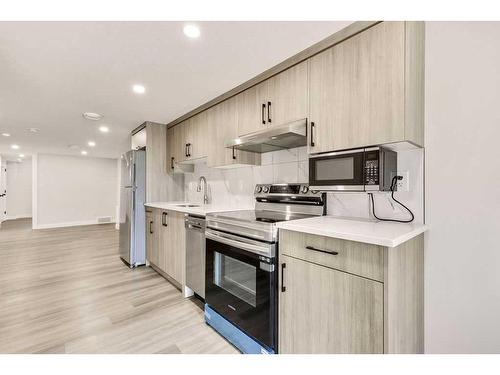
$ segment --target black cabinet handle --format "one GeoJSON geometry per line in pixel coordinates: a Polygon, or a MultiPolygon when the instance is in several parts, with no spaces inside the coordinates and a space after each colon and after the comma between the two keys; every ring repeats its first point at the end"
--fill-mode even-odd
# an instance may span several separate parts
{"type": "Polygon", "coordinates": [[[265,117],[264,118],[265,114],[266,104],[263,103],[262,106],[262,110],[261,114],[262,120],[262,124],[266,124],[265,117]]]}
{"type": "Polygon", "coordinates": [[[338,255],[338,252],[334,251],[329,251],[316,248],[312,246],[306,246],[306,249],[311,250],[328,254],[333,255],[338,255]]]}
{"type": "Polygon", "coordinates": [[[150,221],[149,224],[149,233],[152,234],[153,234],[153,228],[152,230],[153,221],[150,221]]]}
{"type": "Polygon", "coordinates": [[[268,122],[271,123],[271,104],[273,104],[269,101],[268,101],[267,105],[267,109],[268,117],[267,115],[268,119],[268,122]]]}
{"type": "Polygon", "coordinates": [[[188,150],[187,152],[188,148],[188,144],[186,142],[185,147],[185,156],[188,157],[188,150]]]}
{"type": "Polygon", "coordinates": [[[166,212],[162,212],[162,226],[168,227],[167,218],[168,213],[166,212]]]}
{"type": "Polygon", "coordinates": [[[187,146],[187,157],[191,157],[191,143],[188,143],[187,146]]]}
{"type": "Polygon", "coordinates": [[[232,159],[235,160],[236,158],[235,152],[235,148],[233,146],[232,149],[232,159]]]}
{"type": "Polygon", "coordinates": [[[314,137],[314,131],[315,123],[313,122],[311,122],[311,126],[310,127],[311,131],[310,138],[311,136],[310,141],[310,146],[313,147],[315,146],[314,137]]]}
{"type": "Polygon", "coordinates": [[[174,162],[175,158],[173,157],[171,157],[171,168],[173,171],[174,167],[174,162]]]}
{"type": "Polygon", "coordinates": [[[282,263],[281,266],[281,292],[285,292],[286,291],[286,287],[284,285],[284,270],[286,267],[286,263],[282,263]]]}

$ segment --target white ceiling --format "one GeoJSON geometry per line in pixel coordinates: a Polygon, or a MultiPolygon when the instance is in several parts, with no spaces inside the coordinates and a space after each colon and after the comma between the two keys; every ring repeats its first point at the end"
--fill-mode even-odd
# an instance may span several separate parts
{"type": "Polygon", "coordinates": [[[131,130],[146,120],[166,123],[245,81],[346,26],[351,22],[197,22],[201,29],[201,37],[196,40],[187,39],[182,31],[184,22],[0,22],[0,133],[6,132],[12,135],[8,138],[0,136],[0,154],[13,158],[20,153],[29,154],[37,152],[72,154],[79,155],[81,151],[68,149],[68,145],[76,144],[89,151],[89,156],[116,157],[128,147],[128,137],[131,130]],[[98,112],[105,117],[97,123],[83,119],[81,112],[98,112]],[[142,83],[147,91],[143,96],[132,93],[131,86],[135,83],[142,83]],[[107,124],[111,130],[107,135],[96,130],[100,124],[107,124]],[[85,147],[88,140],[96,140],[97,146],[92,149],[85,147]],[[31,127],[41,128],[36,135],[26,131],[31,127]],[[21,150],[13,151],[9,146],[14,143],[21,145],[21,150]]]}

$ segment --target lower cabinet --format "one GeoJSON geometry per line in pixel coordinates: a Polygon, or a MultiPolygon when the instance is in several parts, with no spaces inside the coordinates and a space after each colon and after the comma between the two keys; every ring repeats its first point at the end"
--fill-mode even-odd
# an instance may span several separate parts
{"type": "Polygon", "coordinates": [[[156,269],[175,282],[181,287],[185,284],[185,237],[184,214],[179,212],[157,209],[153,209],[151,213],[146,212],[147,228],[146,240],[147,250],[147,259],[156,269]]]}
{"type": "Polygon", "coordinates": [[[146,211],[146,257],[149,262],[155,264],[155,265],[159,263],[159,240],[158,242],[159,234],[159,229],[157,225],[158,223],[156,216],[159,210],[151,209],[148,208],[146,211]]]}
{"type": "Polygon", "coordinates": [[[383,283],[283,255],[280,259],[283,284],[280,295],[279,336],[279,351],[286,354],[297,353],[383,353],[383,283]]]}
{"type": "Polygon", "coordinates": [[[423,307],[424,287],[423,279],[424,245],[422,234],[395,247],[387,247],[285,230],[280,230],[279,281],[279,329],[278,351],[283,354],[364,353],[423,353],[424,347],[423,307]]]}

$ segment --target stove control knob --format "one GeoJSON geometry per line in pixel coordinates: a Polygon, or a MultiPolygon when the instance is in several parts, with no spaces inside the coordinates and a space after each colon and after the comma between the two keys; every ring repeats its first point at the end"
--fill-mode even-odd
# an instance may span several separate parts
{"type": "Polygon", "coordinates": [[[268,186],[264,186],[263,189],[263,193],[267,193],[265,194],[269,193],[269,187],[268,186]]]}
{"type": "Polygon", "coordinates": [[[307,194],[309,190],[309,187],[305,185],[303,187],[302,185],[301,193],[303,194],[307,194]]]}
{"type": "Polygon", "coordinates": [[[256,189],[256,193],[261,193],[262,191],[262,186],[257,186],[256,189]]]}

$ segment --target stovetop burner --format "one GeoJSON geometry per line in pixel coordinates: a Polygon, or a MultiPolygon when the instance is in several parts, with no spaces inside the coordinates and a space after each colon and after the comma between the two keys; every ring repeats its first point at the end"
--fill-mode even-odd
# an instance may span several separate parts
{"type": "Polygon", "coordinates": [[[315,192],[311,192],[306,184],[278,184],[274,185],[257,185],[254,194],[256,202],[255,210],[239,211],[232,211],[207,214],[207,227],[233,234],[272,242],[277,241],[277,232],[276,223],[278,222],[294,220],[323,215],[324,213],[325,195],[315,192]]]}

